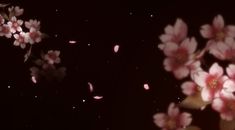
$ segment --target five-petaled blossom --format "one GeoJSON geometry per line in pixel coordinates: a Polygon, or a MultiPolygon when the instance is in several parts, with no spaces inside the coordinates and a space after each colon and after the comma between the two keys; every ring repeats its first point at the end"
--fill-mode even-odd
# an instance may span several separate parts
{"type": "Polygon", "coordinates": [[[165,43],[171,42],[172,43],[179,44],[186,38],[187,34],[188,31],[187,26],[183,20],[179,19],[177,19],[174,25],[175,26],[170,25],[166,26],[164,30],[165,30],[165,34],[162,34],[160,37],[160,39],[162,43],[161,45],[160,43],[158,47],[163,50],[165,47],[165,43]]]}
{"type": "Polygon", "coordinates": [[[221,90],[223,89],[223,84],[228,78],[228,77],[223,75],[223,69],[222,67],[217,64],[219,63],[215,63],[210,67],[209,72],[210,73],[203,71],[204,70],[199,71],[193,75],[193,79],[197,85],[201,87],[202,88],[201,95],[203,100],[209,102],[210,102],[215,98],[220,97],[221,90]]]}
{"type": "Polygon", "coordinates": [[[165,70],[170,71],[172,71],[177,79],[181,79],[186,77],[188,76],[190,72],[190,68],[192,68],[192,64],[195,63],[194,58],[194,53],[196,49],[197,45],[197,43],[195,39],[194,38],[188,39],[190,38],[186,38],[182,43],[178,45],[179,44],[170,43],[170,42],[165,44],[164,52],[167,57],[166,58],[164,61],[165,70]]]}
{"type": "Polygon", "coordinates": [[[168,108],[168,110],[167,114],[163,113],[158,113],[153,116],[154,122],[158,127],[162,128],[162,130],[182,130],[184,129],[191,124],[192,120],[191,114],[186,112],[183,112],[181,113],[178,107],[173,103],[171,103],[168,108]]]}
{"type": "Polygon", "coordinates": [[[10,30],[10,26],[6,24],[4,24],[0,26],[0,36],[4,36],[8,38],[11,38],[12,36],[12,34],[10,30]]]}
{"type": "Polygon", "coordinates": [[[36,30],[40,30],[40,21],[30,19],[30,20],[25,22],[25,27],[29,29],[34,28],[36,30]]]}
{"type": "Polygon", "coordinates": [[[51,50],[47,51],[49,52],[44,56],[44,59],[50,64],[58,63],[56,64],[60,63],[61,60],[60,59],[59,54],[60,56],[60,51],[56,50],[55,51],[51,50]]]}
{"type": "Polygon", "coordinates": [[[16,46],[20,46],[23,50],[25,48],[27,43],[28,43],[28,35],[26,33],[22,32],[18,33],[20,34],[14,34],[14,38],[17,40],[14,41],[14,45],[16,46]]]}
{"type": "Polygon", "coordinates": [[[19,16],[23,14],[24,10],[25,9],[21,9],[19,6],[13,7],[13,6],[9,8],[8,9],[8,10],[11,16],[19,16]]]}
{"type": "Polygon", "coordinates": [[[10,31],[13,33],[17,32],[15,31],[21,32],[22,30],[21,26],[23,23],[23,21],[21,20],[17,20],[17,19],[14,15],[8,23],[7,23],[10,27],[10,31]]]}
{"type": "Polygon", "coordinates": [[[41,32],[37,30],[34,28],[30,28],[30,32],[28,32],[29,38],[29,43],[32,44],[41,42],[42,36],[41,32]]]}

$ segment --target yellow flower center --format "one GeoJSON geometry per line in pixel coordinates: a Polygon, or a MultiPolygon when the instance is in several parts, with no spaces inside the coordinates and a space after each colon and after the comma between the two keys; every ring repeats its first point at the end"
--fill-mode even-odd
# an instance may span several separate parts
{"type": "Polygon", "coordinates": [[[217,79],[211,79],[213,80],[209,81],[208,86],[213,89],[216,88],[217,88],[218,84],[219,84],[217,79]]]}

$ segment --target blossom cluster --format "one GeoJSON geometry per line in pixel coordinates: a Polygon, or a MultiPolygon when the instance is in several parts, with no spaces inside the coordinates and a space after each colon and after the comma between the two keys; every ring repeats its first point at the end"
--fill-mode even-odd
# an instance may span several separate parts
{"type": "MultiPolygon", "coordinates": [[[[199,108],[202,110],[206,107],[204,106],[211,104],[212,108],[219,113],[222,120],[228,121],[232,122],[235,118],[235,62],[234,64],[235,58],[235,25],[226,25],[222,15],[218,15],[213,19],[212,24],[206,24],[201,26],[200,33],[203,38],[208,41],[201,50],[197,49],[198,43],[195,37],[188,37],[188,27],[186,23],[181,19],[177,19],[174,25],[170,25],[166,26],[164,30],[164,34],[160,35],[161,44],[158,45],[159,49],[163,52],[166,57],[163,62],[164,67],[167,72],[172,72],[176,79],[180,80],[185,79],[189,77],[191,80],[183,82],[181,86],[182,92],[188,97],[179,105],[188,108],[199,108]],[[207,52],[215,57],[218,61],[216,61],[210,66],[209,70],[206,70],[201,63],[204,56],[207,52]],[[229,63],[226,68],[223,68],[219,61],[226,61],[229,63]]],[[[187,118],[183,118],[186,123],[182,124],[181,116],[186,114],[180,114],[177,108],[177,119],[169,113],[169,111],[173,111],[172,108],[172,103],[168,108],[168,116],[161,113],[154,114],[154,121],[156,125],[164,130],[182,130],[186,128],[192,120],[188,113],[187,118]]]]}
{"type": "Polygon", "coordinates": [[[42,78],[46,78],[48,80],[59,80],[63,78],[64,78],[66,72],[66,68],[64,67],[57,67],[57,66],[61,61],[60,56],[59,58],[60,52],[61,51],[55,50],[50,50],[45,54],[41,53],[41,59],[38,59],[34,62],[36,66],[34,66],[30,68],[32,79],[33,82],[35,83],[42,78]]]}

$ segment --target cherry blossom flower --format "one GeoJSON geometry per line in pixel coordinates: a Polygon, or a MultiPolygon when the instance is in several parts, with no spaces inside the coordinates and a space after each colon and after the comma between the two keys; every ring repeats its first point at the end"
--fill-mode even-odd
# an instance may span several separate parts
{"type": "Polygon", "coordinates": [[[169,43],[167,42],[179,44],[180,43],[186,38],[187,34],[188,31],[187,26],[183,20],[179,19],[177,19],[174,25],[175,26],[170,25],[166,26],[164,30],[165,32],[165,34],[163,34],[160,36],[160,40],[161,40],[163,44],[161,44],[158,46],[162,51],[165,45],[165,43],[169,43]]]}
{"type": "Polygon", "coordinates": [[[5,20],[1,14],[0,17],[0,25],[4,24],[5,20]]]}
{"type": "Polygon", "coordinates": [[[221,60],[225,60],[232,61],[232,62],[235,61],[235,42],[233,38],[229,37],[230,38],[225,38],[224,43],[213,45],[215,46],[211,46],[210,53],[211,54],[217,58],[221,60]]]}
{"type": "Polygon", "coordinates": [[[61,60],[60,59],[59,54],[60,56],[60,51],[54,50],[56,51],[50,50],[48,52],[44,57],[45,60],[50,64],[58,63],[56,64],[60,63],[61,60]]]}
{"type": "Polygon", "coordinates": [[[225,23],[223,17],[221,15],[217,15],[214,19],[212,25],[206,24],[202,26],[200,31],[202,36],[203,37],[207,39],[209,39],[208,43],[211,47],[212,46],[219,43],[219,44],[224,42],[224,40],[226,37],[230,37],[234,38],[235,36],[235,26],[233,25],[231,25],[225,26],[225,23]]]}
{"type": "Polygon", "coordinates": [[[162,130],[182,130],[186,127],[191,124],[192,120],[191,114],[186,112],[180,113],[180,111],[178,107],[173,103],[171,103],[168,108],[168,112],[167,114],[163,113],[158,113],[153,116],[154,122],[158,127],[162,128],[162,130]]]}
{"type": "MultiPolygon", "coordinates": [[[[229,79],[224,82],[223,87],[224,92],[230,93],[234,93],[235,91],[235,65],[234,64],[230,64],[226,69],[227,74],[229,78],[229,79]]],[[[233,94],[234,98],[235,98],[235,97],[233,94]]]]}
{"type": "Polygon", "coordinates": [[[207,101],[211,101],[215,98],[220,96],[220,93],[223,87],[223,83],[228,79],[228,77],[223,75],[223,69],[222,67],[217,64],[219,63],[214,63],[210,68],[208,73],[204,71],[199,71],[193,75],[193,79],[197,85],[198,85],[202,88],[201,95],[203,100],[207,102],[207,101]]]}
{"type": "Polygon", "coordinates": [[[220,113],[220,115],[221,119],[225,120],[230,121],[234,119],[235,119],[235,98],[233,96],[229,95],[220,94],[222,95],[218,98],[215,98],[212,103],[212,108],[220,113]]]}
{"type": "Polygon", "coordinates": [[[40,21],[30,19],[30,20],[25,22],[25,27],[29,29],[34,28],[36,30],[40,30],[40,21]]]}
{"type": "Polygon", "coordinates": [[[6,24],[4,24],[0,26],[0,36],[4,36],[8,38],[11,38],[12,36],[12,34],[10,30],[10,26],[6,24]]]}
{"type": "Polygon", "coordinates": [[[8,12],[9,11],[11,16],[19,16],[23,14],[24,10],[25,9],[22,9],[18,6],[14,7],[12,7],[8,8],[8,12]]]}
{"type": "Polygon", "coordinates": [[[23,21],[21,20],[16,20],[18,19],[14,16],[15,17],[12,17],[10,21],[7,23],[10,27],[10,31],[13,33],[17,32],[15,31],[21,32],[22,30],[21,26],[23,23],[23,21]]]}
{"type": "Polygon", "coordinates": [[[41,32],[35,29],[36,28],[31,28],[29,34],[28,32],[29,38],[29,43],[32,44],[41,42],[42,38],[42,36],[41,32]]]}
{"type": "Polygon", "coordinates": [[[23,50],[25,48],[27,43],[28,43],[28,35],[26,33],[22,32],[19,34],[14,34],[14,38],[17,40],[14,41],[14,45],[16,46],[20,46],[23,50]]]}
{"type": "Polygon", "coordinates": [[[184,94],[188,96],[194,95],[198,90],[198,86],[193,82],[191,81],[188,81],[184,82],[181,86],[181,87],[183,94],[184,94]]]}
{"type": "Polygon", "coordinates": [[[196,40],[193,38],[191,39],[186,39],[179,45],[170,43],[166,43],[165,46],[164,52],[167,57],[164,61],[165,70],[170,71],[172,71],[177,79],[181,79],[187,77],[190,71],[190,65],[195,62],[194,61],[193,56],[194,58],[194,51],[196,50],[197,44],[196,40]]]}

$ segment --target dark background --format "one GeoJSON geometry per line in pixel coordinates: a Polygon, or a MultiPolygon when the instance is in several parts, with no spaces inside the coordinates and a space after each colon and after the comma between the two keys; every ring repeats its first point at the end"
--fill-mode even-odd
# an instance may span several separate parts
{"type": "MultiPolygon", "coordinates": [[[[15,0],[9,1],[5,1],[24,8],[26,13],[20,18],[24,20],[33,19],[37,19],[41,21],[41,31],[49,35],[49,38],[44,39],[41,43],[34,46],[33,51],[35,53],[52,49],[57,49],[61,51],[62,65],[67,68],[67,74],[64,80],[60,82],[53,82],[43,81],[33,85],[30,79],[30,73],[29,69],[33,64],[30,62],[23,63],[23,57],[26,52],[18,47],[13,46],[13,39],[0,38],[0,57],[1,61],[0,66],[0,109],[1,129],[8,130],[54,130],[58,129],[69,130],[159,130],[153,123],[152,117],[155,112],[165,112],[170,102],[179,102],[183,100],[184,96],[181,92],[180,85],[183,81],[177,81],[172,74],[165,71],[162,64],[164,56],[157,48],[159,41],[158,36],[163,33],[164,27],[169,24],[174,24],[177,17],[181,18],[189,25],[189,36],[195,36],[202,47],[206,42],[200,37],[199,30],[200,26],[206,23],[211,23],[213,17],[219,14],[223,15],[228,24],[235,23],[235,9],[232,3],[219,2],[181,1],[160,1],[156,0],[148,1],[122,1],[112,0],[108,1],[94,0],[59,0],[55,1],[45,0],[15,0]],[[87,84],[89,81],[94,85],[95,93],[90,93],[87,84]],[[118,43],[121,47],[118,53],[113,53],[113,46],[118,43]],[[95,100],[91,97],[95,95],[101,95],[105,98],[101,100],[95,100]],[[149,84],[150,90],[146,91],[143,87],[145,83],[149,84]],[[72,45],[67,42],[70,40],[77,40],[76,44],[72,45]]],[[[207,108],[204,112],[185,110],[193,113],[194,120],[192,124],[200,126],[203,129],[218,129],[218,114],[207,108]]]]}

